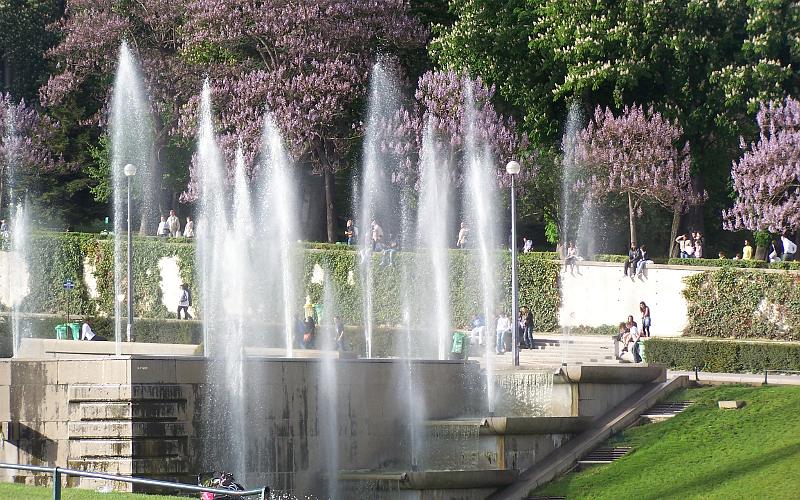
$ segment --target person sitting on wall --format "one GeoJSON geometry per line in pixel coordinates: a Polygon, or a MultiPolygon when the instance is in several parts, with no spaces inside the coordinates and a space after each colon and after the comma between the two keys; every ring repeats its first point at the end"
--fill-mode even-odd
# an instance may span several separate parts
{"type": "Polygon", "coordinates": [[[91,327],[88,322],[83,322],[81,329],[81,340],[98,341],[106,341],[106,338],[93,332],[91,327]]]}
{"type": "Polygon", "coordinates": [[[623,275],[626,276],[630,275],[631,278],[633,278],[635,273],[637,264],[640,259],[639,251],[634,243],[631,243],[630,248],[628,252],[626,261],[624,262],[623,275]]]}

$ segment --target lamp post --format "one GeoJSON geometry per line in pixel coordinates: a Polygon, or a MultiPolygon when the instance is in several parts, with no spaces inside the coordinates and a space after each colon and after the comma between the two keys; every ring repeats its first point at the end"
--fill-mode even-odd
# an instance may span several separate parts
{"type": "Polygon", "coordinates": [[[134,317],[133,308],[133,283],[132,260],[133,249],[132,242],[132,218],[131,214],[132,202],[132,191],[131,186],[133,177],[136,173],[136,166],[130,163],[125,165],[123,170],[127,180],[127,329],[126,334],[128,343],[133,340],[133,321],[134,317]]]}
{"type": "Polygon", "coordinates": [[[506,171],[511,177],[511,254],[512,260],[511,264],[512,294],[512,342],[513,366],[520,366],[519,353],[519,344],[518,333],[519,327],[518,314],[518,291],[517,268],[516,225],[516,207],[515,176],[520,173],[521,167],[517,161],[511,160],[506,166],[506,171]]]}

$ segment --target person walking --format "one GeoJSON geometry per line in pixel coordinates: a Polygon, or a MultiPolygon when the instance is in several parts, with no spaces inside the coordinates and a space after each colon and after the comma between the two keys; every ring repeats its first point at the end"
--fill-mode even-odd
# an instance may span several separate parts
{"type": "Polygon", "coordinates": [[[170,210],[169,215],[166,221],[170,236],[174,238],[180,236],[180,224],[179,219],[176,215],[175,210],[170,210]]]}
{"type": "Polygon", "coordinates": [[[467,247],[469,240],[469,228],[466,222],[461,222],[461,224],[457,239],[456,246],[458,248],[463,249],[467,247]]]}
{"type": "Polygon", "coordinates": [[[186,238],[194,238],[195,235],[194,230],[194,223],[192,219],[192,218],[187,216],[185,225],[183,235],[186,238]]]}
{"type": "Polygon", "coordinates": [[[179,304],[177,310],[177,315],[178,319],[181,319],[181,312],[183,311],[184,315],[184,319],[192,319],[192,316],[189,314],[188,309],[192,304],[192,299],[188,284],[181,284],[181,295],[179,300],[179,304]]]}
{"type": "Polygon", "coordinates": [[[786,262],[795,260],[795,256],[797,249],[797,245],[793,241],[789,239],[789,233],[785,231],[781,236],[781,242],[783,250],[782,261],[786,262]]]}
{"type": "Polygon", "coordinates": [[[532,335],[533,331],[533,315],[531,310],[529,306],[525,306],[523,310],[525,314],[524,322],[523,341],[524,345],[529,349],[534,349],[534,343],[532,335]]]}
{"type": "Polygon", "coordinates": [[[346,223],[346,227],[344,233],[347,239],[347,245],[352,245],[357,244],[358,240],[358,229],[355,225],[353,219],[348,219],[346,223]]]}
{"type": "Polygon", "coordinates": [[[157,236],[161,237],[164,236],[168,236],[169,234],[169,229],[167,224],[166,219],[163,215],[162,217],[161,215],[159,224],[157,230],[157,236]]]}
{"type": "Polygon", "coordinates": [[[649,338],[650,336],[651,314],[649,306],[647,306],[643,300],[639,305],[640,312],[642,316],[642,335],[649,338]]]}
{"type": "Polygon", "coordinates": [[[496,323],[496,354],[501,355],[506,352],[505,345],[505,335],[511,331],[511,322],[507,314],[501,310],[496,323]]]}
{"type": "Polygon", "coordinates": [[[628,338],[630,343],[632,343],[632,347],[631,351],[633,355],[634,363],[641,363],[642,359],[640,353],[640,345],[639,347],[640,333],[637,324],[631,317],[628,322],[627,325],[629,333],[628,338]]]}
{"type": "Polygon", "coordinates": [[[742,251],[742,260],[752,260],[753,256],[753,249],[748,240],[744,240],[744,245],[742,251]]]}
{"type": "Polygon", "coordinates": [[[345,328],[341,319],[338,315],[334,317],[334,325],[336,337],[336,346],[337,350],[341,352],[346,351],[346,346],[344,336],[345,328]]]}

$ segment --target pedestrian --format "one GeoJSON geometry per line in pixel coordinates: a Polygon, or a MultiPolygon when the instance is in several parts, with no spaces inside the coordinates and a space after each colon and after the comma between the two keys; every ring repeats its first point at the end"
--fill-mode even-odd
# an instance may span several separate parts
{"type": "Polygon", "coordinates": [[[157,236],[161,237],[168,236],[169,234],[169,229],[167,224],[166,219],[163,215],[162,217],[161,215],[157,230],[157,236]]]}
{"type": "Polygon", "coordinates": [[[177,310],[177,315],[178,319],[181,319],[181,312],[183,311],[184,315],[184,319],[192,319],[192,317],[189,313],[188,309],[192,304],[192,298],[190,290],[188,285],[185,283],[181,285],[181,295],[179,300],[179,304],[177,310]]]}
{"type": "Polygon", "coordinates": [[[576,268],[578,269],[578,273],[580,274],[579,262],[580,256],[579,258],[578,251],[576,245],[574,241],[569,242],[567,250],[567,256],[564,262],[564,271],[566,272],[568,266],[570,267],[570,271],[573,275],[576,268]]]}
{"type": "Polygon", "coordinates": [[[457,248],[463,249],[467,247],[469,240],[469,228],[466,222],[461,222],[460,230],[459,231],[457,240],[456,245],[457,248]]]}
{"type": "Polygon", "coordinates": [[[527,253],[531,252],[532,248],[532,240],[523,237],[523,253],[527,253]]]}
{"type": "Polygon", "coordinates": [[[694,232],[694,258],[701,259],[703,258],[704,250],[704,240],[700,232],[694,232]]]}
{"type": "Polygon", "coordinates": [[[473,342],[476,338],[479,346],[483,346],[485,341],[486,328],[485,324],[485,320],[483,314],[474,314],[470,322],[471,332],[471,338],[473,342]]]}
{"type": "Polygon", "coordinates": [[[680,258],[689,258],[686,249],[687,243],[691,241],[688,234],[684,234],[678,236],[675,241],[679,244],[679,254],[680,258]]]}
{"type": "Polygon", "coordinates": [[[302,344],[304,349],[312,349],[314,348],[316,332],[316,325],[313,316],[308,316],[304,323],[303,336],[303,340],[302,344]]]}
{"type": "Polygon", "coordinates": [[[753,249],[748,240],[744,240],[744,245],[742,251],[742,260],[752,260],[753,256],[753,249]]]}
{"type": "Polygon", "coordinates": [[[639,259],[636,266],[636,277],[642,277],[646,270],[646,265],[651,262],[649,259],[649,255],[646,248],[643,244],[639,250],[639,259]]]}
{"type": "Polygon", "coordinates": [[[795,256],[797,249],[797,245],[793,241],[789,239],[789,235],[788,231],[784,231],[781,237],[781,241],[783,250],[782,259],[785,262],[791,261],[795,260],[795,256]]]}
{"type": "Polygon", "coordinates": [[[642,317],[642,332],[641,332],[644,337],[650,337],[651,314],[649,306],[648,307],[643,300],[639,305],[640,312],[642,317]]]}
{"type": "Polygon", "coordinates": [[[642,359],[640,353],[640,344],[639,346],[640,335],[637,323],[633,321],[632,317],[628,317],[630,318],[627,324],[627,327],[629,331],[629,342],[632,343],[632,347],[631,351],[633,355],[634,361],[636,363],[641,363],[642,359]]]}
{"type": "Polygon", "coordinates": [[[355,225],[353,219],[348,219],[346,223],[346,227],[344,233],[347,239],[347,245],[357,244],[358,240],[358,229],[355,225]]]}
{"type": "Polygon", "coordinates": [[[693,241],[690,240],[686,242],[684,250],[686,257],[684,258],[690,259],[695,258],[695,247],[693,241]]]}
{"type": "Polygon", "coordinates": [[[533,331],[533,315],[531,310],[529,306],[525,306],[523,309],[525,313],[525,319],[524,326],[523,339],[524,343],[528,349],[534,349],[534,343],[532,335],[533,331]]]}
{"type": "Polygon", "coordinates": [[[371,237],[372,251],[381,251],[383,247],[383,240],[384,234],[383,230],[379,224],[376,219],[373,219],[371,225],[371,237]]]}
{"type": "Polygon", "coordinates": [[[634,277],[638,263],[640,259],[640,252],[634,243],[631,243],[630,248],[628,252],[627,258],[624,264],[623,273],[625,277],[629,275],[632,279],[634,277]]]}
{"type": "Polygon", "coordinates": [[[774,263],[781,262],[781,257],[779,252],[778,251],[778,243],[777,241],[773,241],[771,245],[772,250],[770,254],[768,255],[768,259],[770,263],[774,263]]]}
{"type": "Polygon", "coordinates": [[[340,317],[338,315],[334,317],[334,325],[336,337],[336,342],[337,350],[341,352],[346,351],[346,346],[344,338],[344,325],[340,317]]]}
{"type": "Polygon", "coordinates": [[[194,230],[194,223],[192,219],[192,218],[187,216],[186,219],[186,224],[185,224],[183,236],[186,238],[194,238],[195,235],[194,230]]]}
{"type": "Polygon", "coordinates": [[[84,321],[81,327],[81,340],[96,341],[108,341],[105,337],[97,334],[93,331],[88,321],[84,321]]]}
{"type": "Polygon", "coordinates": [[[496,323],[496,354],[501,355],[506,352],[505,345],[505,337],[511,330],[511,322],[505,311],[501,310],[496,323]]]}
{"type": "Polygon", "coordinates": [[[390,234],[388,241],[383,250],[381,260],[379,265],[382,266],[387,265],[385,266],[392,267],[393,265],[393,254],[397,251],[398,247],[398,243],[396,238],[394,235],[390,234]]]}
{"type": "Polygon", "coordinates": [[[180,236],[180,224],[179,219],[176,215],[175,210],[170,210],[169,215],[167,219],[167,226],[169,230],[169,235],[174,238],[180,236]]]}

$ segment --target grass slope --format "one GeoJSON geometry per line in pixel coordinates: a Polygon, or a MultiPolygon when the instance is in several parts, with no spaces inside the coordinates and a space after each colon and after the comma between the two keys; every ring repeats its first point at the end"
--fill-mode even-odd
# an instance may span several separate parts
{"type": "MultiPolygon", "coordinates": [[[[91,490],[72,488],[62,488],[61,500],[181,500],[181,497],[172,496],[152,495],[114,492],[102,493],[91,490]]],[[[2,483],[0,486],[0,500],[52,500],[53,496],[52,487],[38,487],[15,484],[2,483]]],[[[199,498],[199,494],[197,494],[192,498],[199,498]]]]}
{"type": "Polygon", "coordinates": [[[683,390],[674,395],[672,400],[692,400],[698,402],[681,414],[664,422],[629,429],[611,439],[609,445],[631,445],[634,450],[618,461],[565,476],[536,490],[535,495],[565,496],[570,500],[580,498],[634,498],[638,500],[676,498],[711,498],[724,499],[743,498],[800,499],[800,387],[765,387],[723,386],[683,390]],[[747,406],[738,410],[721,410],[717,408],[717,400],[744,400],[747,406]]]}

